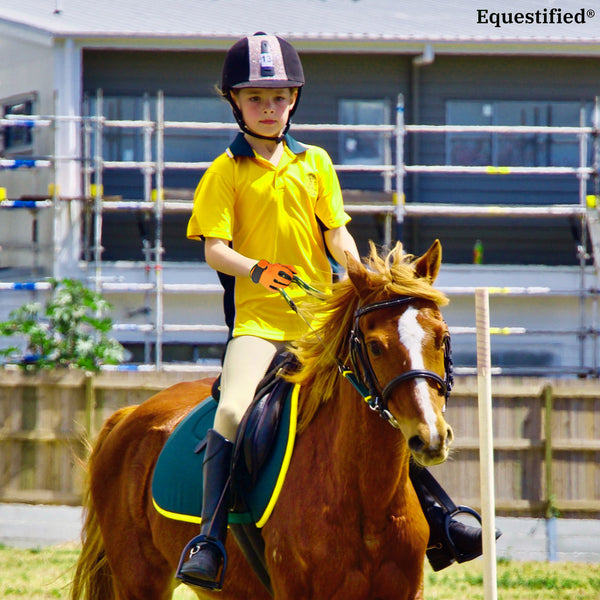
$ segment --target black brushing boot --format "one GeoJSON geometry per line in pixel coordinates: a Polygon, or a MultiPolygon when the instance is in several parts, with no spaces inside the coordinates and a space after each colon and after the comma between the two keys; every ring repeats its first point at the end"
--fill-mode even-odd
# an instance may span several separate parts
{"type": "Polygon", "coordinates": [[[182,554],[176,576],[185,583],[213,590],[221,590],[225,574],[227,559],[224,545],[226,540],[230,503],[229,482],[233,444],[211,428],[207,433],[207,442],[203,467],[203,502],[200,535],[192,539],[187,545],[182,554]]]}
{"type": "MultiPolygon", "coordinates": [[[[481,517],[476,511],[464,506],[456,506],[432,475],[426,469],[410,464],[410,477],[420,502],[421,506],[430,528],[430,537],[426,554],[434,571],[439,571],[449,566],[456,561],[462,563],[482,555],[482,531],[480,527],[473,527],[462,523],[452,517],[461,513],[470,514],[481,524],[481,517]]],[[[496,540],[502,533],[496,530],[496,540]]]]}

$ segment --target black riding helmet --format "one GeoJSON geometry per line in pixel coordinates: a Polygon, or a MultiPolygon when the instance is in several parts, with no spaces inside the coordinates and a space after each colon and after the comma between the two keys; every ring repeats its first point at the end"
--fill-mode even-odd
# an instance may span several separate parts
{"type": "Polygon", "coordinates": [[[252,36],[248,36],[241,39],[232,46],[227,53],[223,67],[221,89],[223,94],[231,104],[235,118],[243,132],[262,139],[281,141],[289,129],[291,117],[295,112],[299,102],[301,89],[305,82],[302,65],[297,52],[290,43],[278,36],[258,32],[252,36]],[[290,112],[288,121],[280,136],[276,138],[260,135],[253,132],[246,126],[241,113],[231,94],[231,89],[251,88],[294,88],[298,89],[296,101],[290,112]]]}

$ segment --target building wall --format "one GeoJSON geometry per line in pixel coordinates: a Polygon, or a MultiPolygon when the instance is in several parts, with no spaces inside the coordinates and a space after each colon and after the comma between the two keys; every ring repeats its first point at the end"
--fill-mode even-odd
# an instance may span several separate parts
{"type": "MultiPolygon", "coordinates": [[[[592,99],[598,88],[598,66],[594,60],[552,59],[437,57],[432,65],[414,70],[409,57],[374,55],[303,55],[307,83],[295,121],[299,123],[335,123],[338,119],[338,101],[343,98],[387,98],[392,115],[398,93],[404,93],[407,105],[407,121],[427,123],[443,123],[445,119],[444,100],[451,98],[490,98],[523,99],[592,99]],[[568,83],[558,86],[556,73],[568,83]],[[420,101],[417,112],[413,100],[417,94],[420,101]]],[[[575,265],[575,248],[578,242],[578,223],[565,220],[462,220],[437,217],[406,222],[404,242],[408,251],[421,254],[435,238],[440,238],[444,247],[444,263],[470,263],[474,238],[484,239],[484,263],[575,265]]],[[[94,50],[83,52],[83,93],[94,95],[99,87],[107,94],[141,95],[162,90],[168,95],[212,95],[219,81],[224,52],[123,52],[94,50]]],[[[576,202],[572,188],[563,193],[555,179],[542,188],[538,179],[523,181],[505,177],[471,179],[443,177],[427,179],[422,177],[417,181],[407,180],[408,201],[415,200],[411,193],[417,188],[419,201],[469,203],[545,201],[576,202]]],[[[144,234],[153,242],[153,217],[105,213],[103,241],[105,260],[142,260],[141,247],[144,234]]],[[[523,324],[512,316],[522,317],[528,326],[543,327],[533,317],[573,330],[578,324],[575,293],[567,303],[556,297],[551,303],[537,299],[536,305],[544,304],[544,311],[523,312],[515,300],[495,311],[498,326],[523,324]]],[[[526,344],[508,336],[494,343],[501,354],[526,352],[533,356],[535,364],[558,366],[576,362],[577,343],[554,343],[538,336],[538,341],[526,344]]],[[[6,40],[0,40],[1,50],[23,56],[24,65],[44,56],[46,71],[28,80],[19,66],[9,92],[26,89],[37,81],[44,98],[40,111],[51,113],[50,97],[52,64],[48,47],[42,45],[6,46],[6,40]]],[[[166,215],[164,227],[165,257],[178,270],[178,261],[201,261],[201,244],[185,241],[186,215],[166,215]]],[[[489,279],[481,280],[481,273],[460,269],[451,273],[444,285],[531,285],[529,272],[520,276],[510,269],[500,274],[490,266],[489,279]]],[[[219,296],[210,299],[210,310],[204,297],[196,305],[198,312],[190,315],[182,309],[180,297],[173,304],[170,321],[215,322],[220,318],[219,296]]],[[[27,243],[32,224],[28,212],[6,219],[4,211],[0,213],[0,244],[7,245],[14,231],[18,241],[27,243]]],[[[131,197],[130,192],[142,193],[140,173],[120,174],[105,181],[105,192],[131,197]]],[[[377,223],[375,217],[354,217],[351,227],[364,254],[366,238],[378,238],[377,223]]],[[[471,298],[457,298],[451,303],[449,324],[468,325],[473,316],[471,298]]],[[[443,142],[429,139],[413,157],[415,162],[444,163],[443,142]]],[[[341,175],[344,188],[382,189],[380,175],[341,175]]],[[[298,139],[323,145],[337,161],[339,149],[337,135],[299,132],[298,139]]],[[[118,320],[127,321],[145,300],[135,298],[118,303],[118,320]]],[[[201,173],[183,176],[170,174],[166,186],[193,189],[201,173]]],[[[209,277],[207,265],[201,265],[199,277],[191,264],[193,276],[177,271],[173,281],[201,281],[209,277]]],[[[463,364],[472,362],[472,339],[454,343],[463,364]]],[[[24,175],[30,191],[36,191],[37,173],[7,173],[0,171],[0,178],[24,175]]],[[[193,337],[204,340],[207,336],[172,334],[168,341],[186,343],[193,337]]],[[[561,275],[561,281],[578,277],[576,267],[561,275]]],[[[123,334],[122,341],[139,342],[143,337],[123,334]]],[[[0,268],[18,263],[5,261],[6,253],[0,253],[0,268]]],[[[5,66],[0,81],[1,90],[8,76],[5,66]]],[[[142,273],[143,264],[137,263],[131,268],[142,273]]],[[[51,262],[51,251],[43,255],[51,262]]]]}
{"type": "MultiPolygon", "coordinates": [[[[446,124],[446,101],[451,100],[570,101],[592,103],[600,91],[600,61],[593,59],[555,57],[477,56],[437,56],[433,64],[419,70],[420,124],[446,124]]],[[[577,249],[581,234],[579,224],[574,219],[453,219],[431,218],[410,221],[407,228],[410,241],[418,250],[425,249],[433,236],[440,235],[445,239],[449,262],[469,262],[473,245],[477,238],[483,238],[487,263],[570,265],[578,264],[577,249]]],[[[412,177],[409,185],[417,191],[409,199],[430,203],[467,204],[512,204],[519,205],[578,204],[579,183],[575,176],[513,176],[421,174],[412,177]]],[[[445,135],[420,134],[418,154],[411,157],[414,164],[446,164],[445,135]]],[[[587,193],[594,193],[590,182],[587,193]]]]}
{"type": "MultiPolygon", "coordinates": [[[[49,42],[41,39],[23,41],[3,34],[0,38],[0,55],[6,58],[0,63],[0,100],[17,99],[26,94],[35,93],[36,99],[35,108],[36,114],[53,114],[54,71],[53,50],[49,42]]],[[[0,215],[0,237],[2,249],[0,253],[0,267],[29,267],[31,263],[31,251],[33,244],[32,215],[27,211],[12,211],[9,219],[5,210],[0,215]]],[[[7,198],[12,199],[34,195],[44,195],[48,193],[48,186],[52,179],[51,169],[41,169],[0,170],[0,186],[6,189],[7,198]]],[[[36,234],[40,244],[40,253],[37,258],[39,267],[48,273],[52,267],[52,211],[46,210],[38,214],[36,234]]],[[[28,158],[33,155],[44,157],[52,153],[53,145],[52,132],[48,129],[35,129],[34,145],[31,155],[21,157],[28,158]]],[[[5,158],[14,158],[10,155],[5,158]]]]}
{"type": "MultiPolygon", "coordinates": [[[[224,52],[135,52],[90,50],[83,53],[83,92],[92,97],[101,89],[104,95],[155,95],[161,89],[166,96],[214,96],[220,81],[224,52]]],[[[305,54],[302,58],[307,83],[302,93],[300,105],[294,119],[295,123],[338,123],[338,104],[341,99],[386,99],[390,114],[394,114],[398,92],[407,92],[409,60],[405,57],[377,55],[321,55],[305,54]]],[[[151,229],[152,225],[135,215],[108,215],[104,217],[104,257],[108,260],[124,259],[142,260],[142,231],[151,229]]],[[[202,256],[195,243],[185,241],[186,215],[166,215],[164,225],[166,254],[165,260],[200,260],[202,256]]],[[[120,195],[126,198],[141,198],[142,180],[138,171],[105,172],[104,179],[104,193],[120,195]]],[[[291,133],[303,142],[325,146],[335,163],[339,158],[339,137],[337,133],[301,132],[295,134],[292,126],[291,133]]],[[[383,190],[383,180],[380,174],[342,174],[340,178],[343,188],[383,190]]],[[[350,226],[365,254],[368,249],[367,231],[371,237],[378,236],[375,218],[357,216],[350,226]]],[[[193,190],[202,172],[170,172],[165,172],[165,187],[193,190]]],[[[215,149],[215,156],[225,148],[219,147],[215,149]]]]}
{"type": "MultiPolygon", "coordinates": [[[[398,93],[405,96],[407,123],[445,124],[446,120],[446,101],[454,99],[500,100],[581,101],[591,102],[600,91],[600,60],[548,57],[438,56],[431,65],[416,68],[408,56],[367,54],[304,54],[303,60],[307,82],[295,120],[299,123],[339,123],[339,100],[344,99],[386,99],[393,121],[398,93]]],[[[422,252],[438,236],[445,244],[447,261],[453,263],[471,262],[474,241],[483,239],[486,262],[493,264],[523,264],[578,265],[577,249],[582,237],[580,224],[574,219],[493,219],[420,218],[407,220],[403,235],[405,243],[415,252],[422,252]]],[[[84,91],[92,95],[100,87],[107,94],[154,94],[160,89],[167,95],[213,95],[219,82],[224,52],[122,52],[93,50],[84,53],[84,91]]],[[[578,182],[575,176],[504,176],[421,174],[405,178],[407,202],[462,204],[513,204],[517,205],[574,204],[579,202],[578,182]]],[[[409,135],[405,149],[406,162],[414,164],[446,164],[446,140],[444,135],[422,135],[418,139],[409,135]]],[[[128,197],[140,196],[140,179],[136,174],[121,171],[107,176],[105,187],[128,197]]],[[[343,189],[383,190],[383,179],[379,173],[341,173],[340,177],[343,189]]],[[[305,142],[319,144],[327,149],[335,162],[339,159],[339,133],[299,132],[296,136],[305,142]]],[[[193,189],[201,173],[165,174],[166,186],[193,189]]],[[[363,231],[377,232],[377,223],[373,217],[355,217],[355,231],[361,245],[366,248],[363,231]]],[[[168,217],[165,229],[176,239],[185,226],[185,216],[168,217]]],[[[166,254],[167,261],[191,258],[186,248],[178,246],[166,254]]],[[[130,256],[139,258],[139,249],[131,249],[130,256]]],[[[111,217],[107,217],[106,228],[111,231],[111,217]]],[[[109,243],[106,256],[112,256],[109,243]]],[[[132,238],[125,230],[126,240],[132,238]]]]}

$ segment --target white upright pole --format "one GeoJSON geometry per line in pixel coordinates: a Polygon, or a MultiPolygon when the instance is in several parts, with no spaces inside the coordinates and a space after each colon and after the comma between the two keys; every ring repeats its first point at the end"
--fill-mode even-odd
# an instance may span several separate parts
{"type": "Polygon", "coordinates": [[[156,193],[155,216],[156,227],[155,234],[155,266],[156,300],[155,362],[157,371],[162,370],[163,350],[164,316],[164,307],[163,240],[163,236],[164,172],[164,95],[162,90],[159,90],[157,97],[156,158],[156,169],[155,173],[156,193]]]}
{"type": "Polygon", "coordinates": [[[404,179],[405,174],[404,153],[404,148],[406,131],[405,126],[404,98],[403,94],[399,94],[397,99],[396,122],[395,134],[396,138],[396,163],[395,167],[396,203],[396,235],[395,237],[397,241],[403,241],[403,231],[405,212],[404,179]]]}
{"type": "Polygon", "coordinates": [[[489,296],[487,288],[477,288],[475,292],[477,363],[479,428],[480,448],[480,481],[482,516],[482,532],[484,571],[484,600],[497,600],[497,576],[496,567],[495,520],[494,463],[492,417],[491,364],[489,310],[489,296]]]}

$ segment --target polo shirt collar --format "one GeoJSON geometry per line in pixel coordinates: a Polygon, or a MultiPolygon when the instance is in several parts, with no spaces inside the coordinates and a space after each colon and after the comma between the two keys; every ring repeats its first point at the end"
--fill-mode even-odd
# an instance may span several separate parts
{"type": "MultiPolygon", "coordinates": [[[[242,133],[238,133],[238,134],[227,150],[227,153],[231,156],[243,156],[254,157],[254,151],[242,133]]],[[[299,142],[288,134],[286,134],[284,140],[288,149],[295,154],[300,154],[306,152],[307,146],[299,142]]]]}

